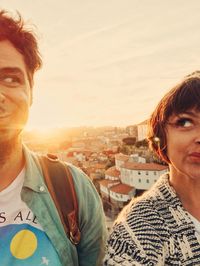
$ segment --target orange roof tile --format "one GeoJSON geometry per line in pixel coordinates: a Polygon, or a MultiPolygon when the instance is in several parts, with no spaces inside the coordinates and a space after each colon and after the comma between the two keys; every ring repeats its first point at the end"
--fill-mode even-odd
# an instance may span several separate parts
{"type": "Polygon", "coordinates": [[[148,171],[146,170],[153,171],[160,171],[164,170],[168,168],[168,166],[158,164],[154,163],[140,163],[130,162],[126,162],[120,167],[129,169],[134,170],[144,170],[148,171]]]}
{"type": "Polygon", "coordinates": [[[108,187],[109,184],[116,183],[116,181],[112,180],[105,179],[103,180],[98,181],[100,185],[105,186],[103,187],[108,187]]]}
{"type": "Polygon", "coordinates": [[[121,153],[117,154],[116,153],[115,158],[116,160],[127,161],[129,158],[129,156],[121,153]]]}
{"type": "Polygon", "coordinates": [[[127,195],[130,191],[134,189],[135,188],[125,184],[119,184],[117,185],[116,185],[110,188],[110,190],[116,193],[121,194],[127,195]]]}
{"type": "Polygon", "coordinates": [[[115,177],[119,177],[120,175],[120,171],[117,170],[115,166],[111,167],[110,168],[106,170],[105,174],[111,176],[115,177]]]}
{"type": "Polygon", "coordinates": [[[97,169],[105,169],[106,165],[106,164],[95,163],[94,165],[93,163],[93,167],[97,169]]]}

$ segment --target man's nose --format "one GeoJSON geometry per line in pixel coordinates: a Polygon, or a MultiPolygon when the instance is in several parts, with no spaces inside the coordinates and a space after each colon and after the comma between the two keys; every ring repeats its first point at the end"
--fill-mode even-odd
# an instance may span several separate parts
{"type": "Polygon", "coordinates": [[[2,93],[0,89],[0,103],[4,103],[6,98],[4,94],[3,95],[3,91],[2,93]]]}

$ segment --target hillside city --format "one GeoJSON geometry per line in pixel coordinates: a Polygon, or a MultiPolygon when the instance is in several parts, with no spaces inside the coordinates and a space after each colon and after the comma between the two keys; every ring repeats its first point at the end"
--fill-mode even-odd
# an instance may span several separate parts
{"type": "Polygon", "coordinates": [[[102,200],[103,205],[107,221],[107,227],[110,228],[114,220],[122,209],[132,198],[140,195],[151,187],[156,182],[160,175],[167,171],[168,167],[162,162],[150,151],[146,140],[147,128],[147,120],[137,125],[127,126],[126,128],[116,127],[101,127],[97,128],[89,127],[85,127],[66,129],[58,129],[44,134],[36,132],[25,132],[23,138],[26,145],[32,150],[40,154],[45,154],[52,153],[58,156],[58,158],[74,165],[82,169],[89,177],[94,184],[102,200]]]}

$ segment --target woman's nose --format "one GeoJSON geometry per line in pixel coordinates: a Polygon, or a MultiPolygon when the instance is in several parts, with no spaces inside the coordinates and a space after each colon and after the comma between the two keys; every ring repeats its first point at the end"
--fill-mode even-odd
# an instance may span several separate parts
{"type": "Polygon", "coordinates": [[[195,141],[197,144],[200,144],[200,138],[195,141]]]}
{"type": "Polygon", "coordinates": [[[196,132],[195,143],[200,144],[200,125],[199,123],[198,128],[196,128],[196,131],[195,134],[196,132]]]}

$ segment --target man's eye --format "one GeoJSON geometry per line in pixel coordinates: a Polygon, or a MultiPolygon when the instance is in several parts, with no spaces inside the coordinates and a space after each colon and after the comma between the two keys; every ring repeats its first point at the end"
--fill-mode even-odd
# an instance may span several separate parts
{"type": "Polygon", "coordinates": [[[19,83],[20,81],[18,77],[13,77],[9,76],[11,77],[7,76],[9,77],[4,77],[4,80],[3,78],[4,82],[9,83],[19,83]]]}
{"type": "Polygon", "coordinates": [[[6,75],[5,76],[1,76],[0,78],[0,82],[1,82],[7,86],[9,86],[14,87],[19,85],[20,83],[21,85],[21,80],[18,76],[6,75]]]}
{"type": "Polygon", "coordinates": [[[180,118],[182,119],[179,119],[176,123],[177,126],[181,127],[185,127],[185,128],[193,126],[193,123],[191,119],[184,118],[180,118]]]}

